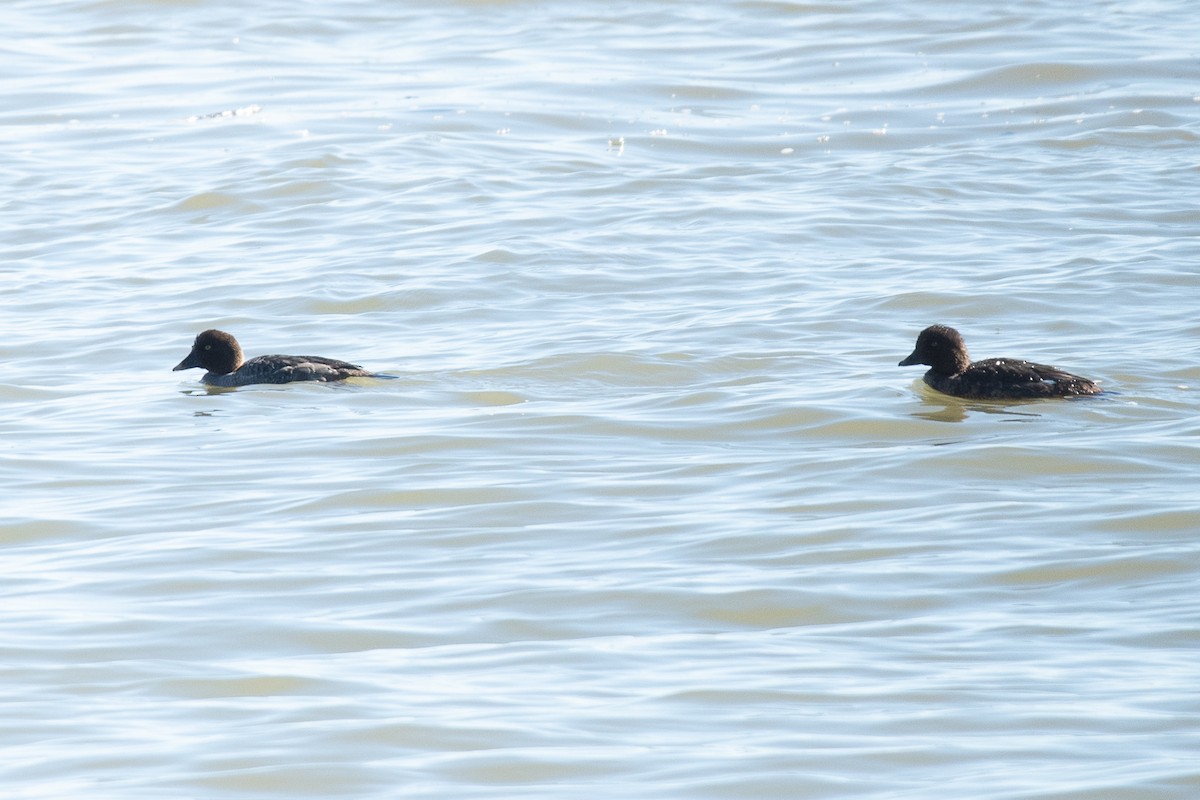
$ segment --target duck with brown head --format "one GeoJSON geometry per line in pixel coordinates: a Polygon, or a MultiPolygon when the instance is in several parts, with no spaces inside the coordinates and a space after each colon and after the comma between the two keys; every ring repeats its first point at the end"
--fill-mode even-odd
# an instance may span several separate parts
{"type": "Polygon", "coordinates": [[[936,323],[920,332],[913,353],[898,363],[900,367],[921,364],[931,366],[924,376],[925,383],[940,392],[968,399],[1031,399],[1101,394],[1100,386],[1089,379],[1069,373],[1055,367],[1017,359],[995,358],[972,362],[962,337],[956,329],[936,323]]]}
{"type": "Polygon", "coordinates": [[[277,384],[301,381],[333,382],[352,377],[377,377],[360,366],[339,360],[313,356],[266,355],[244,361],[241,347],[233,336],[223,331],[211,329],[197,335],[190,352],[173,370],[177,371],[193,368],[202,368],[207,371],[201,380],[205,385],[220,387],[233,387],[267,383],[277,384]]]}

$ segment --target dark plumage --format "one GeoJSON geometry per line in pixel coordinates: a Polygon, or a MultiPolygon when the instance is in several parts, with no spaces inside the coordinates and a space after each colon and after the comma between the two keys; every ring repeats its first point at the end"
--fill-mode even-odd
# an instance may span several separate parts
{"type": "Polygon", "coordinates": [[[943,393],[970,399],[1029,399],[1099,394],[1102,390],[1093,381],[1061,370],[1055,367],[1015,359],[997,358],[971,362],[963,339],[955,329],[937,323],[919,333],[914,351],[898,366],[922,364],[932,367],[923,375],[925,383],[943,393]]]}
{"type": "Polygon", "coordinates": [[[228,333],[216,329],[204,331],[197,336],[190,352],[172,371],[203,367],[207,371],[201,381],[209,386],[232,387],[267,383],[276,384],[298,381],[340,381],[350,377],[373,377],[372,373],[355,364],[333,359],[311,356],[265,355],[243,362],[243,353],[236,339],[228,333]]]}

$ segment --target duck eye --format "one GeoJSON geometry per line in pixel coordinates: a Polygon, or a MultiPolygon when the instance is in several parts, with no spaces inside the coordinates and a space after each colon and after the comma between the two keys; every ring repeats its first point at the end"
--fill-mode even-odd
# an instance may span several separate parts
{"type": "Polygon", "coordinates": [[[205,345],[205,348],[204,348],[206,351],[211,350],[211,345],[205,345]]]}

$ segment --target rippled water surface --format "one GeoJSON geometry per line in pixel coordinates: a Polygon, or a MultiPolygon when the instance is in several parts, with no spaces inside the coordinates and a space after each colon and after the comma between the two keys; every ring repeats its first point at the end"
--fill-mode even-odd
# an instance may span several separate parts
{"type": "Polygon", "coordinates": [[[1195,798],[1200,792],[1199,322],[1200,20],[1191,3],[828,3],[261,3],[65,1],[4,6],[0,270],[0,546],[5,565],[0,626],[0,787],[9,798],[1073,798],[1195,798]],[[919,368],[897,368],[921,328],[938,320],[960,328],[976,356],[1009,355],[1057,364],[1100,380],[1109,393],[1096,399],[1007,404],[956,401],[923,387],[919,368]],[[229,329],[250,354],[299,351],[347,359],[397,378],[206,391],[197,372],[171,372],[200,329],[229,329]]]}

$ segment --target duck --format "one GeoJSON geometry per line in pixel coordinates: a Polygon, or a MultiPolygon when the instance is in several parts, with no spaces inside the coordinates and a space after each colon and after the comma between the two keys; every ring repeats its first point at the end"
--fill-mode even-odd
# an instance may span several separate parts
{"type": "Polygon", "coordinates": [[[242,349],[234,336],[221,330],[209,329],[196,336],[190,352],[172,371],[201,368],[207,371],[201,379],[205,385],[217,387],[237,387],[258,384],[278,384],[302,381],[333,382],[353,377],[377,377],[358,365],[339,360],[313,356],[263,355],[244,361],[242,349]]]}
{"type": "Polygon", "coordinates": [[[961,334],[953,328],[942,324],[934,324],[920,331],[912,354],[899,362],[898,366],[927,365],[931,368],[923,375],[924,382],[939,392],[966,399],[1017,400],[1095,395],[1103,392],[1094,380],[1069,373],[1056,367],[1011,358],[993,358],[972,362],[961,334]]]}

